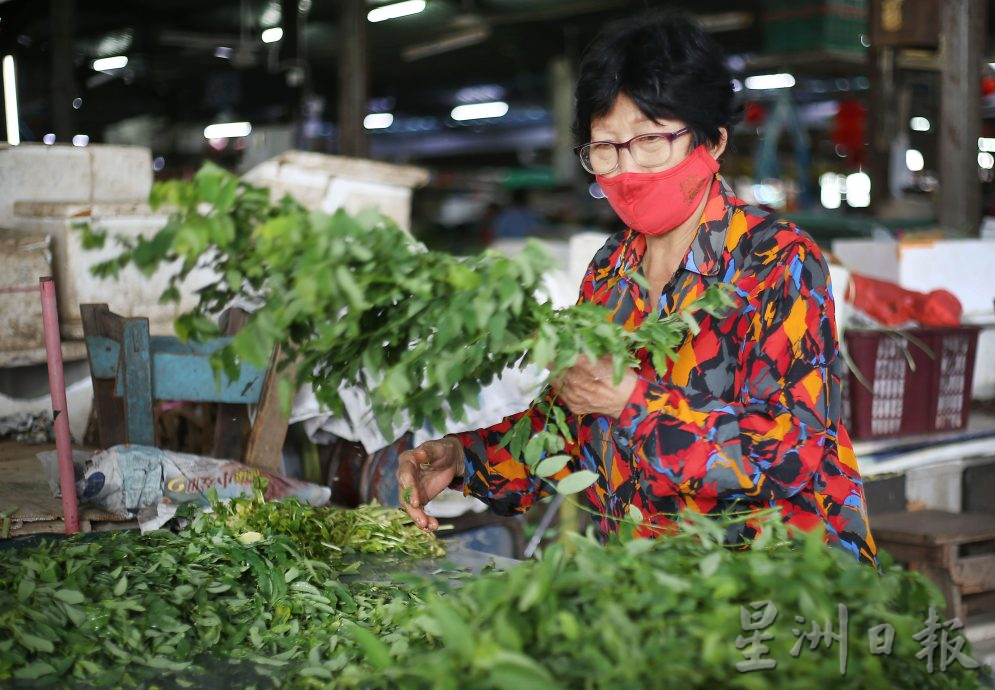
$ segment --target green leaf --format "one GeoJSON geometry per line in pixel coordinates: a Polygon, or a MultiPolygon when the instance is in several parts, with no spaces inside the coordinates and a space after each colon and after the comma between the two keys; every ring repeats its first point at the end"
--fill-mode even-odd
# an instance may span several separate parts
{"type": "Polygon", "coordinates": [[[17,597],[20,602],[25,602],[30,598],[36,587],[34,579],[22,579],[18,584],[18,588],[17,597]]]}
{"type": "Polygon", "coordinates": [[[159,304],[176,303],[180,302],[181,296],[179,290],[174,286],[170,286],[164,290],[159,299],[159,304]]]}
{"type": "Polygon", "coordinates": [[[215,337],[219,335],[218,327],[212,320],[205,316],[194,312],[187,312],[179,316],[174,322],[174,329],[180,342],[186,342],[191,340],[197,342],[202,342],[208,338],[215,337]]]}
{"type": "Polygon", "coordinates": [[[699,568],[702,576],[706,578],[712,577],[717,571],[722,561],[722,553],[718,551],[709,554],[702,559],[699,565],[699,568]]]}
{"type": "Polygon", "coordinates": [[[95,231],[89,223],[75,223],[72,228],[81,233],[80,238],[81,245],[84,250],[88,250],[103,249],[106,243],[107,235],[105,231],[95,231]]]}
{"type": "Polygon", "coordinates": [[[692,335],[698,335],[700,331],[700,327],[697,321],[692,314],[686,312],[681,314],[681,319],[687,326],[692,335]]]}
{"type": "Polygon", "coordinates": [[[533,470],[534,474],[540,477],[551,477],[566,467],[571,458],[569,455],[555,455],[543,459],[533,470]]]}
{"type": "Polygon", "coordinates": [[[352,308],[360,311],[364,310],[368,307],[358,286],[355,279],[348,269],[341,265],[336,268],[335,273],[336,281],[338,285],[345,294],[347,300],[352,308]]]}
{"type": "Polygon", "coordinates": [[[77,590],[62,589],[64,590],[58,590],[54,593],[54,597],[67,604],[79,604],[85,602],[85,596],[77,590]]]}
{"type": "Polygon", "coordinates": [[[530,579],[526,584],[522,592],[518,605],[518,611],[524,612],[530,609],[539,601],[548,594],[549,590],[548,584],[543,577],[536,577],[530,579]]]}
{"type": "Polygon", "coordinates": [[[50,664],[43,661],[35,661],[14,671],[14,677],[18,679],[27,680],[32,680],[40,678],[44,676],[54,674],[57,670],[50,664]]]}
{"type": "MultiPolygon", "coordinates": [[[[654,578],[658,584],[664,588],[678,593],[687,591],[692,589],[692,584],[674,575],[662,571],[654,572],[654,578]]],[[[634,543],[650,542],[646,538],[634,543]]]]}
{"type": "Polygon", "coordinates": [[[212,234],[216,232],[216,222],[212,219],[201,216],[194,216],[187,219],[186,223],[178,227],[172,242],[172,248],[178,254],[193,260],[198,259],[207,249],[210,243],[212,234]]]}
{"type": "Polygon", "coordinates": [[[524,455],[525,462],[531,467],[535,467],[539,461],[545,448],[546,442],[545,436],[540,432],[533,436],[528,442],[525,448],[524,455]]]}
{"type": "Polygon", "coordinates": [[[553,403],[551,407],[555,424],[559,432],[563,437],[567,443],[573,443],[573,440],[571,432],[567,422],[565,413],[560,405],[553,403]]]}
{"type": "Polygon", "coordinates": [[[237,291],[241,288],[243,276],[239,270],[235,268],[228,268],[225,273],[225,279],[230,289],[237,291]]]}
{"type": "Polygon", "coordinates": [[[151,668],[172,671],[178,671],[189,667],[193,663],[190,661],[178,661],[159,656],[154,656],[141,660],[143,664],[151,668]]]}
{"type": "Polygon", "coordinates": [[[496,654],[494,660],[494,667],[488,671],[488,681],[491,686],[500,690],[556,690],[562,687],[538,661],[524,654],[508,650],[499,650],[496,654]]]}
{"type": "Polygon", "coordinates": [[[480,275],[465,266],[458,263],[453,263],[449,268],[448,280],[451,286],[457,290],[472,290],[477,288],[481,283],[481,279],[480,275]]]}
{"type": "Polygon", "coordinates": [[[223,214],[228,213],[235,201],[238,192],[239,182],[238,177],[230,176],[222,181],[221,185],[216,198],[215,207],[219,213],[223,214]]]}
{"type": "Polygon", "coordinates": [[[220,248],[225,249],[233,242],[236,236],[236,230],[231,218],[225,215],[220,215],[210,219],[208,238],[212,244],[220,248]]]}
{"type": "Polygon", "coordinates": [[[54,651],[54,645],[51,641],[26,632],[18,632],[17,638],[21,645],[32,651],[50,653],[54,651]]]}
{"type": "MultiPolygon", "coordinates": [[[[232,350],[236,356],[254,367],[261,368],[268,364],[272,350],[272,344],[268,342],[256,324],[251,321],[235,335],[231,343],[232,350]]],[[[183,339],[179,332],[177,327],[177,334],[183,339]]]]}
{"type": "Polygon", "coordinates": [[[389,648],[373,633],[367,629],[359,625],[354,624],[350,626],[349,633],[353,639],[362,650],[365,658],[370,665],[377,669],[387,669],[391,664],[391,657],[389,648]]]}
{"type": "Polygon", "coordinates": [[[598,475],[588,470],[582,470],[572,473],[559,481],[556,488],[558,493],[562,495],[569,495],[578,493],[586,489],[595,483],[598,479],[598,475]]]}
{"type": "Polygon", "coordinates": [[[643,514],[637,506],[630,504],[628,508],[628,513],[629,519],[639,523],[642,523],[644,519],[643,514]]]}

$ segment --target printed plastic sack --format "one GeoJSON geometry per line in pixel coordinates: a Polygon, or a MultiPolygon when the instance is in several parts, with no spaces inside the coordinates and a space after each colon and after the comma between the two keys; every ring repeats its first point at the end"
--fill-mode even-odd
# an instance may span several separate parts
{"type": "Polygon", "coordinates": [[[314,506],[322,506],[330,500],[331,490],[327,487],[287,478],[236,462],[136,445],[119,445],[95,454],[87,461],[83,478],[76,483],[79,499],[97,504],[122,517],[132,518],[145,509],[152,508],[165,516],[162,506],[184,503],[209,504],[207,493],[212,487],[222,499],[251,493],[254,479],[260,475],[268,480],[265,499],[276,500],[293,496],[314,506]]]}

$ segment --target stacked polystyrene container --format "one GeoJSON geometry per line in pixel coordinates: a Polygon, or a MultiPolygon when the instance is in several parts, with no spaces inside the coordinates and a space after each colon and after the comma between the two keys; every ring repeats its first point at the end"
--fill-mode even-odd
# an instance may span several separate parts
{"type": "MultiPolygon", "coordinates": [[[[150,211],[147,201],[152,184],[152,164],[150,151],[142,147],[98,145],[85,146],[23,144],[19,146],[0,146],[0,226],[16,235],[49,238],[51,253],[51,272],[56,279],[61,327],[64,338],[77,339],[82,337],[79,304],[106,302],[112,311],[127,316],[147,316],[154,334],[172,333],[172,320],[178,313],[176,305],[163,306],[157,302],[165,284],[165,275],[145,276],[133,269],[123,270],[118,280],[99,280],[90,274],[92,266],[121,250],[112,243],[102,251],[84,251],[76,225],[87,223],[112,235],[151,236],[165,225],[167,216],[150,211]]],[[[0,255],[0,275],[8,272],[3,263],[20,261],[16,256],[0,255]]],[[[37,294],[27,293],[20,298],[37,301],[37,294]]],[[[37,348],[43,345],[39,323],[37,348]]],[[[188,295],[182,306],[188,306],[191,299],[188,295]]]]}
{"type": "Polygon", "coordinates": [[[309,209],[330,212],[341,208],[352,214],[371,207],[396,221],[401,228],[409,229],[410,222],[412,189],[425,185],[430,176],[426,169],[369,160],[298,151],[288,151],[249,170],[243,177],[246,181],[269,188],[275,200],[288,193],[309,209]]]}

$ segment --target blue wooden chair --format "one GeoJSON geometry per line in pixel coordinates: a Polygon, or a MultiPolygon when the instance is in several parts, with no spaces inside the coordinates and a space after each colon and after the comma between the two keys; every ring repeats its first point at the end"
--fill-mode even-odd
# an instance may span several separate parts
{"type": "Polygon", "coordinates": [[[245,455],[246,464],[276,472],[280,471],[282,447],[287,433],[287,418],[283,415],[276,393],[276,362],[280,352],[275,352],[267,369],[262,370],[243,364],[236,380],[222,374],[219,388],[210,363],[211,356],[231,341],[230,333],[244,322],[244,312],[229,319],[226,337],[217,338],[205,343],[183,343],[173,336],[150,336],[148,318],[123,317],[111,312],[106,304],[85,304],[80,307],[94,392],[94,400],[100,445],[105,448],[121,443],[155,446],[154,401],[213,402],[222,405],[215,437],[215,456],[238,459],[241,435],[231,431],[247,418],[246,404],[258,404],[259,408],[250,432],[245,455]]]}

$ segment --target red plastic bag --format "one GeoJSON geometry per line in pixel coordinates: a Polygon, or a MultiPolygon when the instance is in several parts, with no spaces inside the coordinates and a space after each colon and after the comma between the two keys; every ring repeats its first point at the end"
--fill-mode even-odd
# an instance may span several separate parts
{"type": "Polygon", "coordinates": [[[908,290],[893,283],[856,274],[851,274],[847,300],[855,307],[873,318],[885,326],[895,327],[905,325],[913,321],[923,326],[956,326],[960,324],[963,308],[957,297],[948,291],[940,289],[925,293],[908,290]]]}

